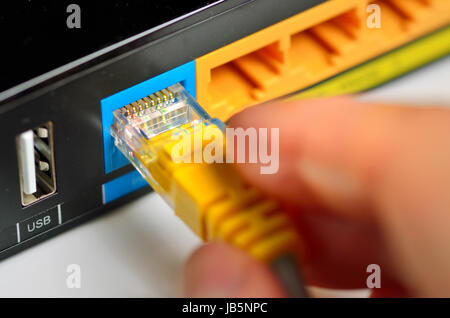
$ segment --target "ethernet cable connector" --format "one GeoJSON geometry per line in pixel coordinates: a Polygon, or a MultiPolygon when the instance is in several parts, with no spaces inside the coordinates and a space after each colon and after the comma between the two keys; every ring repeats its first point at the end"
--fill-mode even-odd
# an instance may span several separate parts
{"type": "Polygon", "coordinates": [[[152,94],[122,107],[113,112],[113,124],[111,128],[111,134],[115,140],[115,144],[132,163],[156,191],[168,200],[166,187],[161,188],[161,178],[158,172],[152,169],[152,163],[157,162],[158,157],[164,154],[164,148],[178,140],[181,135],[190,134],[193,129],[202,129],[208,127],[223,130],[224,124],[216,119],[212,119],[190,95],[181,84],[175,84],[167,88],[152,94]],[[152,174],[157,173],[157,178],[152,174]]]}
{"type": "Polygon", "coordinates": [[[206,149],[212,136],[219,136],[226,143],[224,130],[225,126],[220,120],[210,117],[184,89],[179,83],[114,111],[114,121],[110,131],[116,145],[137,169],[158,194],[162,196],[180,218],[204,241],[219,240],[225,241],[247,252],[255,258],[270,264],[272,269],[280,278],[291,295],[305,295],[299,272],[293,280],[292,275],[298,271],[297,260],[303,252],[301,241],[295,228],[282,207],[276,202],[244,182],[231,165],[223,163],[208,163],[192,160],[198,152],[206,149]],[[193,146],[180,157],[188,160],[175,160],[174,155],[180,149],[180,138],[187,138],[193,146]]]}

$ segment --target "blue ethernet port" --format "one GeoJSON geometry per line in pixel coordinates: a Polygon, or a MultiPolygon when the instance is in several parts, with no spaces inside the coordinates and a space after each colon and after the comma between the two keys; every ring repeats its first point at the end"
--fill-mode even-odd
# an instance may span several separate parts
{"type": "MultiPolygon", "coordinates": [[[[129,164],[129,162],[123,154],[115,147],[113,139],[110,133],[110,128],[113,123],[113,111],[142,98],[177,83],[181,83],[190,94],[195,97],[196,93],[195,74],[195,61],[191,61],[136,85],[101,100],[101,111],[103,138],[104,162],[105,175],[111,172],[129,164]]],[[[123,195],[127,194],[127,189],[130,185],[125,181],[136,178],[127,179],[125,178],[122,186],[123,190],[123,195]]],[[[116,187],[114,198],[120,197],[120,193],[117,193],[116,187]]]]}
{"type": "Polygon", "coordinates": [[[176,83],[181,83],[190,94],[195,97],[196,90],[195,83],[195,61],[191,61],[143,82],[101,100],[101,110],[103,137],[104,157],[104,163],[105,173],[107,174],[130,163],[114,145],[114,141],[110,133],[110,128],[113,123],[113,111],[155,92],[163,89],[176,83]]]}

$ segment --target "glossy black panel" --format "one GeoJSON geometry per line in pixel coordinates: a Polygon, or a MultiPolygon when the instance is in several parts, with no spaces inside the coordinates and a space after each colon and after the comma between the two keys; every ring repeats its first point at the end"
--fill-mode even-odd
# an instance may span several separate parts
{"type": "Polygon", "coordinates": [[[77,0],[42,0],[38,1],[18,0],[0,2],[0,33],[2,52],[0,62],[0,67],[2,74],[0,78],[0,91],[10,88],[32,78],[132,36],[155,27],[209,5],[218,0],[192,0],[186,1],[164,0],[137,0],[131,1],[109,0],[77,0]],[[67,19],[74,11],[67,12],[68,5],[74,3],[78,4],[80,8],[80,14],[81,28],[68,28],[67,19]]]}

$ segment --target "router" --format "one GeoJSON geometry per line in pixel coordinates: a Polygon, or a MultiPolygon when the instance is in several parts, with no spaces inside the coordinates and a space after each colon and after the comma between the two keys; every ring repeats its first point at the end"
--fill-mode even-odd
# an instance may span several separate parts
{"type": "Polygon", "coordinates": [[[178,85],[197,101],[211,117],[226,121],[229,117],[247,107],[276,98],[302,98],[352,93],[369,89],[450,53],[450,2],[446,0],[302,0],[285,0],[281,3],[272,0],[180,1],[77,1],[42,1],[38,3],[17,0],[1,5],[0,30],[4,45],[0,86],[0,139],[2,153],[0,160],[0,259],[5,258],[151,191],[150,186],[115,145],[111,130],[114,120],[114,112],[127,107],[138,107],[141,100],[152,103],[178,85]]]}

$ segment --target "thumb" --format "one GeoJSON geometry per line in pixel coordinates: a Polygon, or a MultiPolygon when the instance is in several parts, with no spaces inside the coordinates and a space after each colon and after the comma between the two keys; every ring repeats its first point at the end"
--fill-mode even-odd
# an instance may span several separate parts
{"type": "Polygon", "coordinates": [[[259,298],[274,297],[284,297],[286,296],[270,270],[263,264],[250,257],[242,251],[224,243],[215,242],[204,245],[194,252],[188,261],[185,267],[183,287],[185,296],[190,297],[255,297],[259,298]]]}

